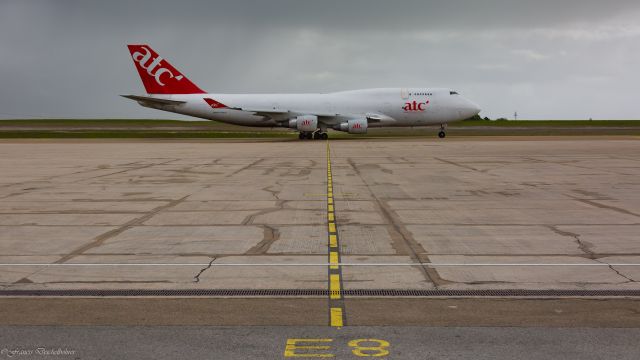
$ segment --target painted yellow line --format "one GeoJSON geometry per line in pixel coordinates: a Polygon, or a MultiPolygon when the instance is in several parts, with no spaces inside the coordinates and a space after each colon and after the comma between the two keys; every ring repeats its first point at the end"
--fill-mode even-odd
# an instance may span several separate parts
{"type": "Polygon", "coordinates": [[[333,235],[329,235],[329,239],[330,247],[337,247],[337,236],[332,234],[333,235]]]}
{"type": "Polygon", "coordinates": [[[330,277],[330,294],[331,292],[330,298],[333,299],[339,299],[341,298],[340,289],[340,275],[336,274],[331,274],[330,277]]]}
{"type": "Polygon", "coordinates": [[[331,308],[331,326],[334,327],[342,327],[343,325],[343,319],[342,308],[331,308]]]}
{"type": "MultiPolygon", "coordinates": [[[[327,141],[327,213],[329,237],[329,290],[330,298],[329,302],[330,314],[330,326],[335,327],[343,327],[345,322],[344,307],[342,303],[343,298],[341,292],[341,269],[339,264],[340,260],[339,248],[335,213],[333,191],[334,193],[333,185],[329,142],[327,141]]],[[[347,194],[341,194],[344,196],[347,194]]]]}
{"type": "MultiPolygon", "coordinates": [[[[330,268],[333,269],[339,269],[338,262],[339,264],[338,253],[335,251],[330,251],[330,268]]],[[[339,275],[331,275],[332,279],[332,286],[333,284],[333,276],[337,276],[339,282],[339,275]]]]}
{"type": "Polygon", "coordinates": [[[325,193],[304,193],[303,196],[308,197],[328,197],[329,195],[344,198],[350,197],[354,197],[359,195],[359,193],[348,193],[332,192],[331,194],[325,193]]]}

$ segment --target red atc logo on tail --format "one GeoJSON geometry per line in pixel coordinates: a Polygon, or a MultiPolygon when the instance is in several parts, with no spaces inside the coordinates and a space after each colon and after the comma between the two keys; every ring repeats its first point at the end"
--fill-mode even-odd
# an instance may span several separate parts
{"type": "Polygon", "coordinates": [[[194,84],[147,45],[127,45],[130,53],[147,92],[150,94],[189,94],[206,93],[194,84]]]}
{"type": "Polygon", "coordinates": [[[362,127],[361,123],[357,122],[354,124],[353,125],[353,129],[361,129],[362,127]]]}

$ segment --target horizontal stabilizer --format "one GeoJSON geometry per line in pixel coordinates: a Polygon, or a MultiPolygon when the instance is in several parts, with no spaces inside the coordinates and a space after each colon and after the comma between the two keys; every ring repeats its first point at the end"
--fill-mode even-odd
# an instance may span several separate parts
{"type": "Polygon", "coordinates": [[[120,95],[123,97],[140,102],[140,103],[160,105],[177,105],[187,103],[184,101],[173,100],[165,99],[155,98],[147,96],[127,95],[120,95]]]}

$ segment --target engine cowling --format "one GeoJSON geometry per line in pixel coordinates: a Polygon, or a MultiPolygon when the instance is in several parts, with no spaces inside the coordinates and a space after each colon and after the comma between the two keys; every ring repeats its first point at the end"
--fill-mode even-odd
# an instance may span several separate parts
{"type": "Polygon", "coordinates": [[[318,127],[318,120],[317,116],[311,115],[305,115],[303,116],[299,116],[289,121],[289,127],[294,128],[302,132],[315,132],[318,127]]]}
{"type": "Polygon", "coordinates": [[[353,119],[338,125],[337,130],[344,131],[353,134],[362,134],[367,133],[368,125],[367,119],[353,119]]]}

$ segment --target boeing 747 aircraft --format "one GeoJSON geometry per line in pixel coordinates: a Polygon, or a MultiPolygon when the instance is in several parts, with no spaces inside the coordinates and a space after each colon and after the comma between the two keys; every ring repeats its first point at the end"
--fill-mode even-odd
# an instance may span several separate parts
{"type": "Polygon", "coordinates": [[[440,125],[439,137],[444,138],[447,123],[463,120],[472,117],[480,112],[480,108],[451,89],[437,88],[384,88],[346,91],[323,94],[216,94],[208,93],[198,87],[147,45],[127,45],[148,95],[121,95],[138,102],[142,106],[212,120],[239,125],[255,127],[284,127],[298,130],[300,139],[328,139],[327,128],[355,134],[365,134],[369,127],[406,127],[440,125]]]}

